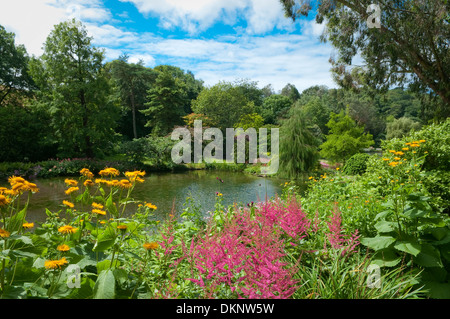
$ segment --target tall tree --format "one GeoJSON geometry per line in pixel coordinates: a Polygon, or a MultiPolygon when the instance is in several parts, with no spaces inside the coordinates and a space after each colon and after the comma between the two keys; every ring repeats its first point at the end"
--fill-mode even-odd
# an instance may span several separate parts
{"type": "Polygon", "coordinates": [[[17,91],[26,92],[35,87],[31,77],[28,72],[28,65],[29,59],[24,45],[15,45],[15,37],[14,33],[7,32],[5,28],[0,25],[0,106],[4,103],[10,94],[17,91]]]}
{"type": "MultiPolygon", "coordinates": [[[[138,117],[142,116],[139,110],[142,110],[146,101],[146,93],[150,86],[157,76],[156,71],[145,67],[141,61],[136,64],[128,62],[128,56],[123,55],[117,59],[107,64],[107,66],[111,71],[112,78],[118,88],[123,106],[131,111],[132,133],[133,138],[138,138],[138,117]]],[[[139,132],[143,130],[140,126],[139,132]]]]}
{"type": "MultiPolygon", "coordinates": [[[[352,85],[353,79],[352,68],[348,68],[352,63],[352,59],[359,53],[365,63],[363,70],[366,75],[364,79],[367,86],[373,86],[379,89],[386,90],[394,85],[407,85],[419,91],[432,91],[440,97],[443,102],[442,107],[448,111],[450,104],[450,33],[449,13],[450,3],[446,0],[399,0],[393,1],[387,0],[319,0],[317,10],[316,21],[320,23],[326,20],[326,28],[321,40],[329,40],[339,53],[337,59],[332,58],[333,69],[341,85],[352,85]],[[379,8],[371,6],[374,2],[379,8]]],[[[313,9],[310,0],[280,0],[284,7],[286,15],[294,20],[299,17],[308,15],[313,9]]]]}
{"type": "Polygon", "coordinates": [[[114,134],[115,117],[118,108],[109,99],[109,87],[103,66],[103,52],[92,46],[85,27],[79,22],[74,19],[56,25],[47,38],[44,47],[44,54],[38,59],[33,59],[30,63],[30,70],[35,80],[40,87],[42,105],[47,107],[52,116],[52,124],[59,142],[60,154],[64,156],[80,156],[93,157],[103,151],[105,146],[114,134]]]}
{"type": "Polygon", "coordinates": [[[312,170],[318,162],[319,156],[318,146],[319,146],[319,139],[308,129],[306,121],[300,108],[298,107],[293,107],[289,118],[283,122],[280,131],[280,174],[289,178],[296,179],[303,173],[312,170]]]}
{"type": "Polygon", "coordinates": [[[187,99],[186,85],[181,78],[172,76],[171,68],[160,68],[155,82],[148,91],[148,102],[146,104],[147,108],[141,111],[148,119],[146,126],[151,128],[153,133],[159,135],[167,135],[174,126],[183,124],[183,116],[187,115],[185,108],[186,107],[187,99]]]}

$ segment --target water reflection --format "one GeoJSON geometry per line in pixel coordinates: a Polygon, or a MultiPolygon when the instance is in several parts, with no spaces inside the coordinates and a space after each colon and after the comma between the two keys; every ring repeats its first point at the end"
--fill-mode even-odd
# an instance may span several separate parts
{"type": "MultiPolygon", "coordinates": [[[[144,184],[137,184],[133,192],[132,197],[137,200],[150,202],[156,205],[159,218],[164,218],[172,209],[173,204],[177,212],[181,212],[187,196],[191,196],[202,209],[204,213],[214,209],[216,192],[223,193],[224,204],[231,205],[235,202],[245,204],[272,197],[281,193],[282,185],[286,181],[275,178],[264,178],[236,172],[220,171],[197,170],[177,173],[153,173],[146,175],[144,184]]],[[[57,211],[62,208],[62,201],[69,198],[64,192],[66,188],[63,177],[58,178],[33,180],[41,190],[32,196],[27,217],[28,222],[42,222],[46,219],[45,209],[47,208],[52,211],[57,211]]],[[[127,210],[129,214],[137,207],[131,204],[127,210]]]]}

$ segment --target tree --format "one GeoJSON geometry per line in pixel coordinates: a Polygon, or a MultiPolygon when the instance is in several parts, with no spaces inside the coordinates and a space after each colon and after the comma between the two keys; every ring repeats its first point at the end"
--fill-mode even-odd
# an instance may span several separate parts
{"type": "Polygon", "coordinates": [[[86,28],[75,19],[57,24],[47,38],[44,47],[44,54],[38,59],[33,59],[30,63],[30,70],[36,82],[40,88],[40,104],[50,112],[56,137],[59,143],[60,156],[80,156],[93,157],[103,152],[105,147],[114,135],[114,127],[118,108],[108,99],[110,90],[103,65],[103,52],[91,46],[91,38],[87,36],[86,28]]]}
{"type": "Polygon", "coordinates": [[[322,134],[328,134],[328,127],[325,125],[329,122],[330,114],[331,110],[326,107],[319,97],[315,96],[315,97],[310,98],[308,102],[304,105],[299,105],[299,103],[295,104],[300,106],[305,118],[309,120],[311,124],[315,124],[319,127],[322,134]]]}
{"type": "Polygon", "coordinates": [[[420,130],[421,126],[421,124],[417,122],[416,122],[412,119],[405,117],[401,117],[403,118],[395,119],[391,122],[387,123],[386,131],[386,139],[399,138],[400,138],[409,134],[412,130],[416,131],[420,130]]]}
{"type": "Polygon", "coordinates": [[[281,91],[281,95],[288,97],[291,101],[293,103],[297,101],[300,98],[300,94],[298,90],[295,86],[295,85],[288,83],[281,91]]]}
{"type": "Polygon", "coordinates": [[[341,161],[343,162],[354,154],[361,152],[361,150],[374,144],[374,143],[371,133],[364,133],[364,126],[358,126],[354,120],[347,114],[342,111],[339,114],[331,113],[331,117],[327,125],[329,129],[329,133],[326,137],[326,141],[320,146],[321,150],[320,155],[325,158],[335,161],[341,161]]]}
{"type": "Polygon", "coordinates": [[[192,108],[195,113],[203,114],[209,118],[212,122],[217,127],[223,130],[227,128],[233,128],[235,124],[239,121],[242,115],[252,113],[255,108],[254,103],[249,101],[239,87],[229,82],[219,82],[219,83],[211,87],[204,89],[192,103],[192,108]]]}
{"type": "Polygon", "coordinates": [[[319,145],[319,141],[315,135],[307,128],[307,124],[299,107],[291,109],[291,115],[288,119],[283,121],[280,131],[280,174],[289,178],[295,179],[299,177],[301,173],[309,171],[314,168],[318,161],[319,157],[318,147],[319,145]]]}
{"type": "Polygon", "coordinates": [[[0,25],[0,106],[4,103],[10,94],[17,91],[26,92],[34,88],[34,84],[28,72],[28,65],[29,59],[25,47],[22,45],[15,46],[15,35],[6,31],[4,27],[0,25]]]}
{"type": "MultiPolygon", "coordinates": [[[[449,4],[447,0],[424,1],[420,0],[398,1],[381,0],[377,1],[381,10],[369,9],[374,0],[321,0],[318,5],[316,19],[319,24],[326,20],[326,29],[321,38],[325,41],[329,40],[339,53],[337,58],[331,58],[334,72],[342,85],[352,85],[353,79],[352,68],[348,68],[352,63],[352,59],[358,54],[362,57],[365,63],[363,67],[365,84],[382,90],[386,90],[394,85],[408,85],[417,91],[427,92],[431,91],[439,96],[448,110],[450,103],[450,45],[449,4]],[[379,25],[373,25],[374,19],[379,14],[379,25]]],[[[299,17],[308,15],[312,10],[309,0],[280,0],[284,7],[286,15],[294,20],[299,17]]]]}
{"type": "Polygon", "coordinates": [[[156,77],[156,72],[149,68],[146,68],[141,61],[136,64],[128,62],[128,56],[124,55],[106,65],[111,72],[112,78],[120,93],[120,97],[123,105],[131,111],[132,133],[131,137],[135,139],[139,137],[138,132],[142,132],[145,124],[141,114],[139,110],[143,109],[145,103],[146,93],[152,83],[156,77]]]}
{"type": "Polygon", "coordinates": [[[141,112],[150,119],[147,122],[146,126],[152,128],[152,133],[159,135],[167,135],[174,126],[183,124],[183,117],[187,114],[185,109],[186,103],[186,84],[178,77],[174,77],[169,68],[162,68],[158,70],[158,75],[155,82],[148,91],[148,100],[150,101],[145,104],[148,108],[141,111],[141,112]]]}
{"type": "Polygon", "coordinates": [[[273,94],[268,97],[264,99],[263,105],[260,108],[260,113],[264,119],[265,123],[270,124],[277,124],[279,118],[285,116],[290,108],[292,104],[292,102],[290,98],[286,96],[279,94],[273,94]]]}

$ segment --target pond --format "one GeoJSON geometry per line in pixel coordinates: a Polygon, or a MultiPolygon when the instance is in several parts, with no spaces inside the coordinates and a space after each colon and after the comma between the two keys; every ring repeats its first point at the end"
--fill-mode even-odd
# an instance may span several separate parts
{"type": "MultiPolygon", "coordinates": [[[[173,204],[177,214],[181,212],[188,196],[192,197],[201,208],[204,214],[214,209],[216,191],[223,194],[223,203],[228,206],[237,203],[245,204],[272,197],[281,193],[282,187],[286,180],[271,177],[265,178],[238,172],[206,170],[193,170],[177,173],[151,173],[146,175],[144,184],[138,183],[133,191],[132,196],[135,200],[150,202],[158,207],[155,213],[157,219],[162,219],[171,212],[173,204]]],[[[64,192],[67,187],[64,182],[64,177],[33,180],[41,190],[32,196],[27,215],[27,222],[42,222],[46,219],[45,209],[55,212],[61,209],[62,201],[69,198],[64,192]]],[[[137,206],[129,204],[127,211],[132,212],[137,206]]]]}

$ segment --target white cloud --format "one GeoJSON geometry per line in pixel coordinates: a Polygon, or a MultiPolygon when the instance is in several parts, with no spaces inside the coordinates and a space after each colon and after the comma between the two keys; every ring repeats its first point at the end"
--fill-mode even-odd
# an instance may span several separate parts
{"type": "Polygon", "coordinates": [[[170,0],[120,0],[121,2],[132,2],[143,15],[150,15],[157,16],[160,20],[160,27],[167,29],[171,29],[177,27],[181,28],[192,35],[206,30],[217,22],[221,22],[225,24],[232,25],[239,19],[244,19],[248,22],[247,32],[255,34],[263,33],[271,31],[275,28],[281,29],[292,30],[292,25],[288,19],[284,18],[282,7],[278,0],[170,0]]]}

